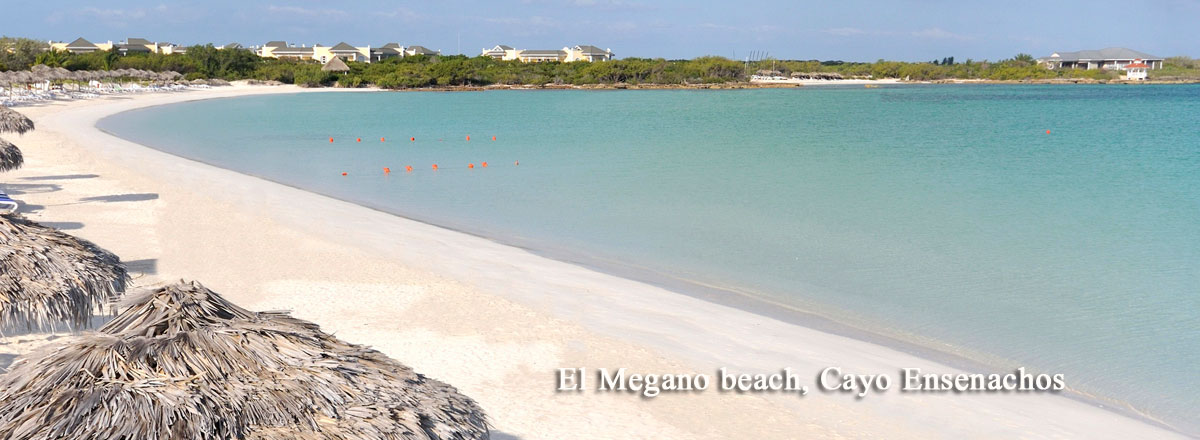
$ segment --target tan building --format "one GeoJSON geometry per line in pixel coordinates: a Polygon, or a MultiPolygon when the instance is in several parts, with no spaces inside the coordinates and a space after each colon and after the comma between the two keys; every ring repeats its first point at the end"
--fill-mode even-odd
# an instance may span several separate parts
{"type": "Polygon", "coordinates": [[[260,57],[267,58],[305,60],[310,60],[314,59],[314,48],[305,46],[290,46],[284,41],[271,41],[259,49],[257,53],[260,57]]]}
{"type": "Polygon", "coordinates": [[[608,61],[613,59],[613,54],[610,48],[603,50],[595,46],[587,45],[578,45],[571,48],[564,48],[563,51],[567,53],[564,62],[583,61],[593,62],[598,61],[608,61]]]}
{"type": "Polygon", "coordinates": [[[51,50],[62,51],[66,51],[72,53],[90,53],[100,51],[105,51],[112,50],[114,45],[111,41],[105,43],[95,44],[81,37],[69,43],[49,41],[51,50]]]}
{"type": "Polygon", "coordinates": [[[517,59],[517,53],[520,52],[512,47],[504,45],[497,45],[490,49],[483,48],[481,56],[486,56],[498,60],[502,60],[509,61],[517,59]]]}

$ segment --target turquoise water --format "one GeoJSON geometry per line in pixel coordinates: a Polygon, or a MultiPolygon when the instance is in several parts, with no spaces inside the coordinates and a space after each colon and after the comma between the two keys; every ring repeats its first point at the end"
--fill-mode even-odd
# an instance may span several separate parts
{"type": "Polygon", "coordinates": [[[103,120],[99,126],[120,136],[180,155],[620,273],[717,286],[831,317],[838,321],[1000,367],[1020,366],[1065,375],[1071,388],[1123,403],[1193,434],[1200,432],[1194,413],[1200,399],[1200,86],[982,86],[978,85],[701,91],[502,91],[475,93],[320,93],[201,101],[129,112],[103,120]]]}

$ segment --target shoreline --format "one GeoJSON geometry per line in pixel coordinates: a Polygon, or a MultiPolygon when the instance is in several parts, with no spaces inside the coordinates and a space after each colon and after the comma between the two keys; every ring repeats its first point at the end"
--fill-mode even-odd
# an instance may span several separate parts
{"type": "Polygon", "coordinates": [[[809,87],[842,87],[855,86],[872,88],[882,86],[939,85],[1181,85],[1200,84],[1200,79],[1172,80],[1148,80],[1142,81],[1120,80],[1097,80],[1081,78],[1061,78],[1055,79],[1020,80],[956,79],[928,80],[914,80],[908,81],[897,79],[869,80],[808,80],[796,83],[772,83],[736,82],[705,84],[598,84],[573,85],[567,84],[462,86],[440,86],[413,88],[385,89],[374,87],[354,87],[346,88],[334,86],[318,87],[300,87],[307,90],[326,90],[360,91],[371,90],[393,92],[461,92],[507,90],[696,90],[791,89],[809,87]]]}
{"type": "MultiPolygon", "coordinates": [[[[5,181],[68,165],[52,166],[41,145],[25,145],[46,133],[62,135],[54,147],[81,156],[81,142],[97,145],[90,151],[110,165],[95,173],[110,186],[123,184],[161,190],[162,198],[146,202],[187,206],[188,214],[227,212],[293,238],[319,238],[322,242],[303,242],[299,249],[332,244],[372,264],[399,263],[400,268],[474,292],[457,305],[478,309],[477,299],[488,305],[507,302],[522,314],[546,316],[554,321],[553,330],[581,332],[577,342],[585,345],[575,364],[561,363],[528,373],[538,377],[526,385],[550,388],[552,367],[616,368],[611,358],[594,358],[595,345],[632,348],[647,358],[630,359],[630,369],[665,363],[704,372],[722,366],[758,372],[790,366],[806,374],[832,362],[862,373],[882,373],[908,366],[947,373],[961,370],[910,355],[901,350],[791,324],[533,254],[480,237],[464,234],[189,160],[103,134],[94,125],[102,117],[135,108],[194,100],[267,93],[354,91],[350,89],[303,89],[292,87],[245,88],[190,92],[173,96],[147,95],[111,104],[61,103],[29,108],[40,130],[14,140],[32,161],[25,170],[4,175],[5,181]],[[302,206],[324,206],[333,213],[307,211],[302,206]],[[70,112],[50,112],[47,106],[70,106],[70,112]],[[723,327],[712,328],[712,317],[721,315],[723,327]],[[748,352],[762,355],[756,360],[743,359],[748,352]],[[211,193],[230,199],[213,200],[211,193]]],[[[689,413],[691,422],[663,424],[660,400],[622,399],[604,395],[552,395],[537,400],[591,406],[591,411],[649,414],[654,431],[637,430],[633,436],[699,437],[698,432],[672,431],[713,423],[711,410],[737,403],[740,410],[780,410],[803,422],[795,430],[763,431],[775,428],[752,423],[731,434],[787,437],[803,432],[819,437],[875,435],[893,437],[1034,436],[1057,432],[1119,437],[1169,434],[1146,423],[1112,416],[1111,412],[1059,396],[958,395],[913,397],[894,393],[859,401],[819,393],[800,400],[754,396],[679,396],[666,414],[689,413]],[[906,412],[937,418],[957,415],[942,431],[902,418],[906,412]],[[978,405],[990,409],[993,419],[973,413],[978,405]],[[1061,431],[1040,430],[1052,425],[1061,431]]],[[[134,230],[117,218],[46,203],[44,210],[53,219],[84,219],[77,233],[129,259],[154,255],[161,264],[151,278],[192,277],[252,309],[262,305],[289,308],[354,342],[371,345],[426,374],[447,381],[472,396],[488,394],[481,402],[501,431],[527,438],[553,438],[562,432],[579,434],[568,426],[546,426],[517,409],[499,407],[487,387],[473,386],[470,372],[444,373],[448,366],[422,367],[414,352],[454,350],[455,338],[443,338],[406,350],[389,341],[396,333],[356,332],[346,314],[371,314],[371,306],[390,304],[386,292],[374,301],[333,306],[365,309],[338,313],[321,310],[329,303],[308,304],[298,298],[254,298],[289,269],[263,265],[266,273],[253,273],[252,267],[200,260],[196,255],[175,255],[161,243],[127,248],[128,236],[104,233],[103,229],[134,230]]],[[[196,246],[208,240],[201,234],[226,220],[220,217],[194,218],[157,213],[179,223],[149,222],[161,242],[178,241],[196,246]]],[[[288,240],[255,243],[226,239],[218,241],[244,253],[262,256],[274,254],[268,245],[289,245],[288,240]]],[[[428,325],[442,333],[461,337],[462,330],[428,325]]],[[[444,305],[422,304],[421,311],[447,312],[444,305]]],[[[536,335],[524,335],[523,342],[548,343],[536,335]]],[[[52,194],[20,194],[20,199],[35,200],[52,194]]],[[[223,255],[224,249],[207,249],[200,254],[223,255]]],[[[77,164],[73,171],[87,173],[89,164],[77,164]]],[[[620,429],[598,432],[625,438],[620,429]]],[[[221,229],[245,240],[248,233],[221,229]]],[[[523,343],[508,357],[521,357],[523,343]]],[[[572,351],[568,340],[559,351],[572,351]]],[[[520,392],[502,383],[507,392],[520,392]]]]}

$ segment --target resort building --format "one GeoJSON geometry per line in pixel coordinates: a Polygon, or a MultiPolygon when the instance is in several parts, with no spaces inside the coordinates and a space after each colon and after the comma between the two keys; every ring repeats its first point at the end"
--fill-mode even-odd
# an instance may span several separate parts
{"type": "Polygon", "coordinates": [[[93,43],[83,38],[79,38],[69,43],[57,42],[52,41],[48,42],[51,50],[62,51],[73,53],[89,53],[112,50],[122,55],[159,53],[167,55],[186,52],[186,47],[176,45],[169,43],[158,43],[142,38],[128,38],[124,41],[115,44],[110,41],[106,43],[93,43]]]}
{"type": "Polygon", "coordinates": [[[405,56],[409,56],[424,55],[429,56],[440,55],[440,51],[434,51],[426,48],[422,46],[411,46],[404,49],[405,56]]]}
{"type": "Polygon", "coordinates": [[[596,61],[608,61],[613,59],[613,54],[611,49],[601,49],[595,46],[587,45],[578,45],[571,48],[564,48],[563,51],[567,53],[564,62],[583,61],[593,62],[596,61]]]}
{"type": "Polygon", "coordinates": [[[299,46],[290,46],[284,41],[272,41],[258,49],[258,56],[265,58],[287,59],[302,60],[310,60],[314,59],[314,49],[303,45],[299,46]]]}
{"type": "Polygon", "coordinates": [[[565,47],[560,50],[520,50],[504,45],[498,45],[490,49],[483,49],[481,55],[504,61],[541,62],[607,61],[613,59],[613,55],[610,49],[603,50],[597,47],[588,45],[579,45],[572,47],[565,47]]]}
{"type": "Polygon", "coordinates": [[[520,50],[517,55],[517,60],[527,63],[532,63],[549,62],[562,61],[566,58],[567,54],[565,51],[557,50],[520,50]]]}
{"type": "Polygon", "coordinates": [[[391,58],[401,58],[405,56],[405,48],[397,43],[387,43],[380,47],[370,49],[370,58],[369,62],[373,62],[380,61],[391,58]]]}
{"type": "Polygon", "coordinates": [[[142,38],[127,38],[126,41],[118,43],[115,47],[120,54],[125,55],[132,53],[142,53],[146,54],[159,52],[158,48],[158,44],[142,38]]]}
{"type": "Polygon", "coordinates": [[[513,60],[517,59],[517,50],[512,47],[504,45],[497,45],[491,49],[483,48],[481,56],[486,56],[498,60],[513,60]]]}
{"type": "Polygon", "coordinates": [[[314,60],[324,64],[336,57],[346,61],[364,62],[368,63],[391,58],[419,55],[437,55],[440,53],[420,46],[411,46],[407,48],[396,43],[387,43],[380,47],[364,46],[360,47],[341,42],[331,47],[318,44],[311,46],[302,45],[298,46],[288,44],[284,41],[272,41],[257,49],[257,53],[260,57],[269,58],[305,60],[314,60]]]}
{"type": "Polygon", "coordinates": [[[1149,69],[1162,69],[1163,58],[1126,48],[1107,48],[1098,50],[1086,50],[1075,52],[1056,52],[1047,57],[1039,58],[1038,63],[1050,69],[1080,69],[1091,70],[1095,69],[1116,70],[1123,70],[1128,65],[1140,60],[1146,64],[1149,69]]]}
{"type": "MultiPolygon", "coordinates": [[[[159,43],[159,53],[166,55],[179,54],[183,54],[187,52],[187,47],[173,44],[169,43],[159,43]]],[[[224,49],[224,47],[218,47],[218,49],[224,49]]]]}
{"type": "MultiPolygon", "coordinates": [[[[333,46],[311,45],[290,45],[285,41],[271,41],[260,47],[247,48],[264,58],[303,60],[312,60],[324,64],[335,58],[339,58],[345,61],[364,62],[368,63],[393,58],[420,55],[440,55],[440,51],[431,50],[421,46],[404,47],[397,43],[387,43],[379,47],[365,46],[353,46],[343,41],[333,46]]],[[[122,55],[143,53],[147,54],[154,53],[167,55],[187,53],[187,47],[165,42],[155,42],[142,38],[129,38],[119,43],[93,43],[83,38],[79,38],[69,43],[48,41],[51,50],[65,51],[73,53],[90,53],[102,51],[115,51],[122,55]]],[[[237,42],[214,47],[219,50],[230,49],[247,49],[237,42]]]]}
{"type": "Polygon", "coordinates": [[[106,43],[95,44],[81,37],[69,43],[57,42],[52,41],[48,42],[51,50],[62,51],[66,51],[72,53],[90,53],[100,51],[107,51],[113,49],[114,44],[110,41],[106,43]]]}

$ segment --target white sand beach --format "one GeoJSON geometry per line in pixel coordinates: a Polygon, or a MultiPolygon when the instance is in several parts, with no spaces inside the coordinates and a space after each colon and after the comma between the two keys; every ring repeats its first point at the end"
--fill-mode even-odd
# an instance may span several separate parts
{"type": "MultiPolygon", "coordinates": [[[[849,373],[898,375],[906,367],[933,373],[955,373],[959,370],[883,346],[810,329],[550,259],[481,238],[432,226],[167,154],[108,135],[94,128],[99,118],[130,109],[193,100],[273,93],[329,93],[290,87],[233,86],[203,90],[52,103],[17,108],[36,122],[35,132],[7,138],[23,150],[27,161],[21,170],[0,175],[0,186],[23,203],[26,217],[80,236],[116,253],[129,264],[138,286],[181,279],[196,280],[250,310],[286,309],[349,342],[368,345],[475,398],[488,413],[497,439],[549,439],[1032,438],[1181,438],[1163,428],[1063,396],[1043,394],[900,393],[896,388],[857,399],[851,394],[816,391],[816,374],[834,365],[849,373]],[[790,366],[812,389],[807,396],[721,392],[715,386],[701,393],[665,393],[651,399],[623,392],[555,392],[557,368],[624,368],[637,373],[715,373],[720,366],[744,373],[776,372],[790,366]]],[[[28,334],[0,341],[0,366],[48,337],[28,334]]]]}

